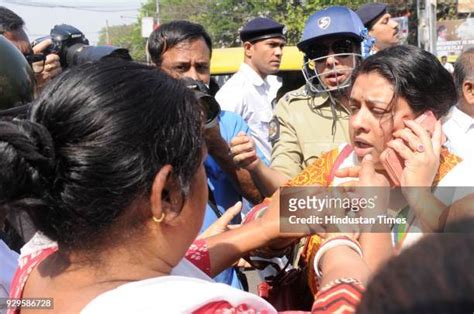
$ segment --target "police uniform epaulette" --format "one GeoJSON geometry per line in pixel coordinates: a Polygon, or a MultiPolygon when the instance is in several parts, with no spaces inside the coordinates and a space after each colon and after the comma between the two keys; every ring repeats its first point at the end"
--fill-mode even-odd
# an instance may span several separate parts
{"type": "Polygon", "coordinates": [[[305,87],[301,87],[301,88],[289,92],[285,94],[284,98],[285,102],[289,103],[290,102],[295,99],[306,99],[311,97],[306,88],[305,87]]]}

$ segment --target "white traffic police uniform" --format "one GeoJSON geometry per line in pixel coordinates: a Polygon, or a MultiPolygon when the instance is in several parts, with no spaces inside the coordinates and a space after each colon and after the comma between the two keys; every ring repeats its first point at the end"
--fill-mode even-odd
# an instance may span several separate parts
{"type": "Polygon", "coordinates": [[[278,90],[282,85],[278,77],[274,75],[269,75],[263,80],[247,63],[242,63],[239,70],[226,82],[216,95],[216,98],[223,110],[235,112],[241,116],[247,123],[251,131],[251,135],[255,141],[257,146],[263,153],[268,161],[271,157],[271,144],[269,140],[269,124],[272,118],[272,111],[273,113],[272,103],[276,96],[278,90]]]}

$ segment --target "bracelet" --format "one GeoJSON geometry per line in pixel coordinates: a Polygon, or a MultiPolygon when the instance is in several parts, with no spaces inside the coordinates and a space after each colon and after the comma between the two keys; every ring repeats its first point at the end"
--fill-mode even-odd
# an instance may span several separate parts
{"type": "Polygon", "coordinates": [[[326,284],[318,289],[318,294],[319,294],[339,284],[353,284],[358,286],[363,287],[363,285],[359,280],[352,278],[346,277],[342,277],[344,278],[339,278],[332,281],[326,284]]]}
{"type": "Polygon", "coordinates": [[[319,279],[322,275],[319,269],[319,264],[320,260],[324,254],[329,250],[336,247],[341,246],[348,246],[356,252],[363,258],[363,254],[359,244],[355,241],[351,240],[347,237],[342,238],[332,239],[327,241],[320,247],[315,256],[313,264],[314,270],[319,279]]]}

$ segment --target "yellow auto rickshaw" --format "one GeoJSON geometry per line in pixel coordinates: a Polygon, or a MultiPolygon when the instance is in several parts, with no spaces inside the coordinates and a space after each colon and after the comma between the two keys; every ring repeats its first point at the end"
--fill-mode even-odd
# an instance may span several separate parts
{"type": "MultiPolygon", "coordinates": [[[[283,55],[280,70],[277,75],[281,77],[283,84],[277,95],[277,100],[287,92],[301,87],[305,82],[301,70],[303,66],[303,53],[295,46],[286,46],[283,50],[283,55]]],[[[211,74],[217,82],[219,86],[222,86],[229,77],[239,70],[239,68],[244,58],[244,52],[243,47],[236,47],[232,48],[221,48],[213,49],[211,64],[211,74]]]]}

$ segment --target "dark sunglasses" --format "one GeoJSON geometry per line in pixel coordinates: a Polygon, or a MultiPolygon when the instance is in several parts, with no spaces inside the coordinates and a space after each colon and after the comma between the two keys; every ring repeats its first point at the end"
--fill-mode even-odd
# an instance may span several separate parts
{"type": "MultiPolygon", "coordinates": [[[[324,57],[329,55],[330,50],[332,50],[334,54],[353,53],[355,46],[355,42],[349,39],[338,40],[333,42],[330,46],[324,45],[314,45],[308,50],[306,54],[309,59],[316,59],[324,57]]],[[[321,62],[325,59],[321,60],[316,60],[316,62],[321,62]]],[[[343,57],[348,57],[346,56],[340,56],[343,57]]]]}

